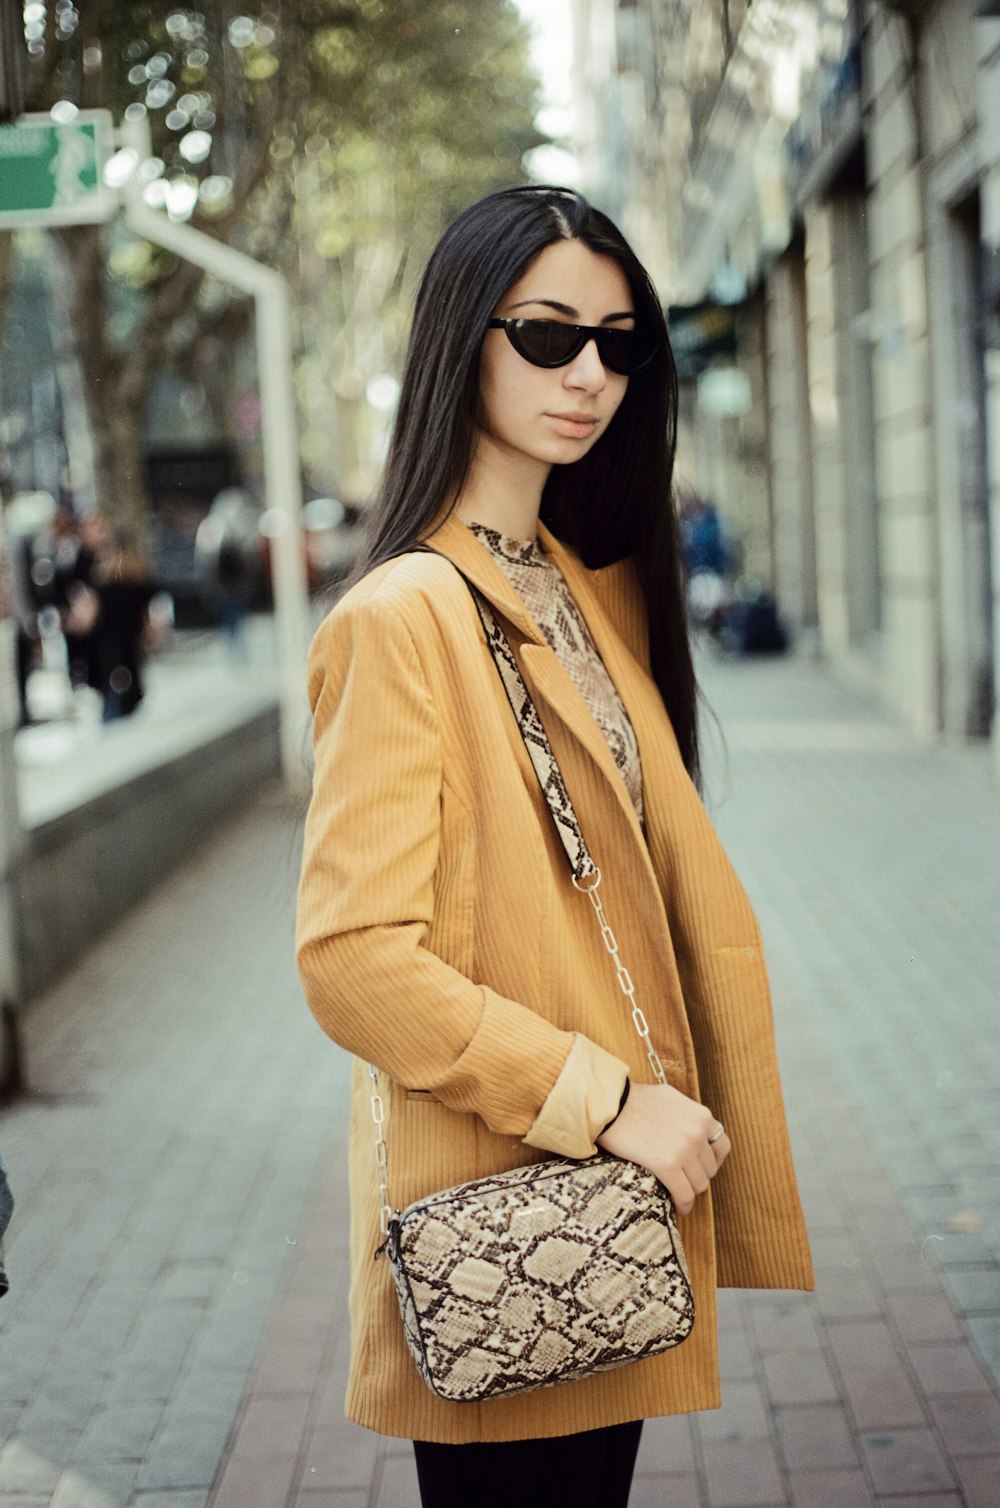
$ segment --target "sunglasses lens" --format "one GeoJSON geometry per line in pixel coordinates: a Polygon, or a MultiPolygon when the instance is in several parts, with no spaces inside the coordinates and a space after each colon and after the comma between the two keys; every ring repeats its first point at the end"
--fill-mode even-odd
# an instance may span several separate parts
{"type": "Polygon", "coordinates": [[[639,332],[609,329],[597,336],[598,352],[605,367],[620,375],[630,375],[645,365],[653,353],[649,343],[639,332]]]}
{"type": "Polygon", "coordinates": [[[511,330],[512,341],[519,353],[528,361],[543,367],[554,367],[568,362],[576,352],[580,342],[575,327],[551,320],[518,320],[511,330]]]}

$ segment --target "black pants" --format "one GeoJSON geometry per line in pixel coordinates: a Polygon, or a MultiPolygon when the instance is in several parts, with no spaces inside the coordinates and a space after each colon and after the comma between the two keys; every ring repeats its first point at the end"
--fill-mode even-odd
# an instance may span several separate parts
{"type": "Polygon", "coordinates": [[[447,1445],[417,1441],[414,1445],[422,1508],[626,1508],[642,1427],[642,1420],[576,1434],[508,1442],[447,1445]]]}

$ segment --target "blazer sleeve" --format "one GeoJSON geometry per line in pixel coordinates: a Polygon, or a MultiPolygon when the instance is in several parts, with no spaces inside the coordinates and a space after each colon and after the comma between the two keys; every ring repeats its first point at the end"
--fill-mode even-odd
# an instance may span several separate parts
{"type": "Polygon", "coordinates": [[[424,946],[434,907],[434,880],[439,851],[442,756],[437,712],[412,636],[395,605],[372,599],[341,604],[318,631],[310,656],[310,699],[313,707],[315,762],[313,794],[306,822],[297,924],[297,961],[307,1002],[322,1027],[335,1041],[409,1087],[430,1089],[452,1109],[476,1113],[496,1132],[518,1136],[540,1149],[580,1158],[596,1151],[594,1139],[617,1112],[627,1070],[624,1063],[581,1034],[563,1031],[533,1010],[469,979],[424,946]]]}

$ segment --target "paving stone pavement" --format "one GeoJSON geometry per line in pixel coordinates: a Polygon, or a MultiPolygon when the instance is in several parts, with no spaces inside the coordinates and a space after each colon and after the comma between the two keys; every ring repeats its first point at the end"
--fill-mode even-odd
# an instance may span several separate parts
{"type": "MultiPolygon", "coordinates": [[[[711,735],[709,805],[757,907],[768,945],[793,1138],[819,1273],[816,1295],[727,1293],[722,1298],[723,1409],[646,1425],[631,1508],[1000,1507],[1000,1015],[994,1005],[1000,970],[1000,800],[984,750],[926,750],[809,663],[705,664],[705,688],[725,727],[726,752],[711,735]]],[[[110,936],[28,1016],[32,1094],[5,1111],[0,1138],[19,1200],[7,1256],[15,1289],[0,1305],[0,1508],[417,1508],[416,1486],[407,1443],[383,1440],[344,1422],[346,1228],[343,1057],[328,1048],[301,1003],[289,961],[297,825],[278,793],[271,790],[110,936]]]]}

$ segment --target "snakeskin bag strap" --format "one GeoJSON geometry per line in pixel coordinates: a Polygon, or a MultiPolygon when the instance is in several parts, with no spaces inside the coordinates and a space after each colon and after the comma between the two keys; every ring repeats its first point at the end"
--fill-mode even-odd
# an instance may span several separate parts
{"type": "MultiPolygon", "coordinates": [[[[401,1213],[391,1207],[379,1069],[369,1063],[381,1231],[392,1268],[409,1349],[425,1381],[442,1399],[476,1401],[574,1379],[665,1351],[684,1339],[694,1323],[694,1308],[687,1268],[669,1196],[653,1175],[635,1165],[603,1154],[579,1161],[552,1159],[467,1183],[416,1202],[401,1213]]],[[[663,1085],[668,1081],[599,894],[602,874],[591,855],[542,722],[520,672],[514,652],[488,601],[460,571],[473,597],[493,658],[569,864],[574,887],[588,898],[654,1078],[663,1085]]]]}

